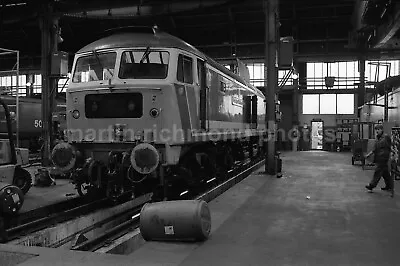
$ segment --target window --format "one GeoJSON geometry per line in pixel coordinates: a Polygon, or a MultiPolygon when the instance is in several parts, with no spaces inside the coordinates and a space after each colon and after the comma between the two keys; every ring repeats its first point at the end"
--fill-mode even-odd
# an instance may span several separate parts
{"type": "MultiPolygon", "coordinates": [[[[265,72],[264,64],[262,63],[251,63],[253,64],[248,64],[246,65],[249,71],[250,81],[250,83],[254,86],[265,86],[265,75],[264,70],[265,72]]],[[[286,75],[290,70],[279,70],[278,73],[278,84],[282,83],[284,78],[286,75]]],[[[289,76],[288,80],[286,81],[285,85],[293,85],[293,80],[292,76],[289,76]]]]}
{"type": "Polygon", "coordinates": [[[193,83],[193,75],[192,58],[183,55],[179,55],[178,60],[177,79],[178,81],[191,84],[193,83]]]}
{"type": "Polygon", "coordinates": [[[303,114],[319,114],[319,95],[317,94],[308,94],[310,95],[304,94],[303,97],[303,114]]]}
{"type": "Polygon", "coordinates": [[[282,84],[282,85],[293,85],[292,73],[288,78],[287,74],[288,76],[290,72],[290,70],[279,70],[278,73],[278,84],[280,85],[282,84]],[[286,84],[283,84],[284,83],[283,82],[286,77],[287,79],[285,83],[286,84]]]}
{"type": "Polygon", "coordinates": [[[34,79],[33,89],[33,93],[37,94],[40,93],[41,93],[42,77],[42,75],[40,74],[35,74],[34,79]]]}
{"type": "Polygon", "coordinates": [[[122,79],[162,79],[166,78],[168,71],[169,57],[169,53],[165,51],[149,50],[135,50],[127,51],[123,52],[121,59],[121,63],[119,73],[119,77],[122,79]]]}
{"type": "Polygon", "coordinates": [[[354,94],[338,94],[337,97],[337,114],[354,114],[354,104],[355,106],[354,99],[354,94]]]}
{"type": "Polygon", "coordinates": [[[325,81],[325,77],[334,77],[335,79],[333,89],[352,89],[356,88],[359,81],[358,62],[356,61],[347,61],[345,62],[315,62],[310,62],[306,64],[307,84],[307,89],[326,89],[325,81]]]}
{"type": "Polygon", "coordinates": [[[106,80],[112,77],[114,73],[114,69],[116,60],[116,52],[102,53],[93,52],[91,55],[81,57],[77,59],[72,81],[77,83],[82,82],[88,82],[95,81],[106,80]]]}
{"type": "Polygon", "coordinates": [[[400,60],[392,60],[382,61],[376,60],[374,61],[366,61],[365,70],[365,76],[367,81],[374,82],[378,82],[383,80],[390,76],[396,76],[400,74],[400,70],[399,68],[400,64],[400,60]]]}
{"type": "Polygon", "coordinates": [[[250,80],[253,86],[264,86],[264,64],[260,63],[253,63],[255,64],[251,64],[247,65],[249,72],[250,80]]]}
{"type": "Polygon", "coordinates": [[[303,114],[354,114],[354,94],[303,94],[303,114]]]}
{"type": "Polygon", "coordinates": [[[224,93],[225,93],[227,89],[226,85],[222,80],[220,83],[220,91],[224,93]]]}
{"type": "Polygon", "coordinates": [[[61,91],[65,92],[68,87],[68,79],[66,78],[60,78],[58,82],[58,92],[63,92],[61,91]]]}
{"type": "Polygon", "coordinates": [[[336,114],[336,94],[320,94],[320,114],[336,114]]]}

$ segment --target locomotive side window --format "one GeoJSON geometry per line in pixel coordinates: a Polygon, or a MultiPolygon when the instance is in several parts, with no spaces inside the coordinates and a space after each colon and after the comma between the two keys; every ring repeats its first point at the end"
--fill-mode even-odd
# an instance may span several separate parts
{"type": "Polygon", "coordinates": [[[193,65],[192,58],[180,54],[178,58],[178,59],[177,80],[181,82],[186,83],[192,84],[193,82],[193,65]]]}
{"type": "Polygon", "coordinates": [[[95,81],[111,79],[114,74],[114,71],[116,59],[116,52],[99,53],[93,50],[93,53],[89,55],[78,58],[76,63],[75,70],[73,75],[72,82],[80,83],[95,81]]]}
{"type": "Polygon", "coordinates": [[[122,53],[121,63],[120,68],[119,74],[119,78],[124,79],[163,79],[167,77],[169,60],[169,53],[165,51],[160,51],[152,50],[151,51],[149,47],[145,50],[136,50],[126,51],[122,53]]]}
{"type": "Polygon", "coordinates": [[[87,118],[138,118],[142,117],[143,111],[143,97],[141,93],[115,93],[109,94],[89,94],[85,96],[85,114],[87,118]]]}
{"type": "Polygon", "coordinates": [[[221,81],[220,84],[220,91],[223,93],[225,93],[227,89],[227,86],[225,82],[221,81]]]}

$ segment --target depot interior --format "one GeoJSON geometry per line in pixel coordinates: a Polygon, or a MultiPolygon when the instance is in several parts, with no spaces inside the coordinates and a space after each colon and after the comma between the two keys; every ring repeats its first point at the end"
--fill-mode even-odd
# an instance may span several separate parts
{"type": "MultiPolygon", "coordinates": [[[[278,34],[280,40],[278,60],[278,83],[276,89],[276,117],[278,128],[277,149],[282,150],[322,150],[337,151],[350,150],[354,138],[374,138],[373,124],[382,122],[391,127],[400,125],[397,107],[399,99],[399,81],[395,78],[400,75],[399,50],[400,6],[395,1],[385,0],[363,1],[357,0],[309,1],[279,0],[278,34]],[[308,140],[293,141],[294,128],[309,136],[308,140]]],[[[265,1],[236,1],[228,0],[202,1],[177,1],[170,3],[155,1],[76,1],[43,1],[42,5],[26,0],[0,1],[0,94],[22,97],[40,98],[42,89],[43,43],[44,32],[40,29],[49,5],[56,18],[50,23],[55,37],[51,59],[54,63],[51,71],[57,73],[57,81],[53,89],[58,91],[57,97],[65,97],[74,53],[80,48],[94,40],[110,28],[137,25],[156,25],[161,29],[183,39],[233,71],[238,71],[238,61],[247,65],[248,73],[238,73],[248,77],[249,82],[265,92],[267,71],[264,66],[268,60],[265,51],[265,1]]],[[[37,127],[42,127],[41,121],[30,121],[37,127]]]]}

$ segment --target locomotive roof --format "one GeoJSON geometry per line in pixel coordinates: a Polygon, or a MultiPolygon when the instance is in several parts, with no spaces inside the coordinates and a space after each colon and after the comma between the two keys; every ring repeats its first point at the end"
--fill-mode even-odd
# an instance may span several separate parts
{"type": "Polygon", "coordinates": [[[243,84],[253,88],[256,91],[260,91],[249,84],[241,77],[232,72],[203,53],[193,46],[182,40],[165,32],[157,32],[153,34],[148,33],[128,32],[121,32],[102,38],[91,43],[80,49],[76,54],[106,49],[126,48],[133,47],[157,47],[178,48],[194,54],[202,58],[206,59],[209,64],[229,76],[235,79],[243,84]]]}
{"type": "Polygon", "coordinates": [[[77,53],[81,53],[90,52],[94,50],[108,49],[136,47],[160,47],[179,48],[195,54],[202,57],[204,56],[201,52],[191,45],[178,38],[164,32],[157,32],[156,34],[142,33],[124,32],[115,34],[102,38],[87,45],[78,51],[77,53]]]}

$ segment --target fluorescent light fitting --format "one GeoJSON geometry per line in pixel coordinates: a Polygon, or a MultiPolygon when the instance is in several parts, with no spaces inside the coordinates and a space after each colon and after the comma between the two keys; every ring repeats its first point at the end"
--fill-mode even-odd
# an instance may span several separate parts
{"type": "MultiPolygon", "coordinates": [[[[28,4],[25,2],[20,2],[22,3],[18,3],[6,4],[5,7],[9,7],[20,6],[28,4]]],[[[0,7],[2,7],[5,5],[0,5],[0,7]]]]}

